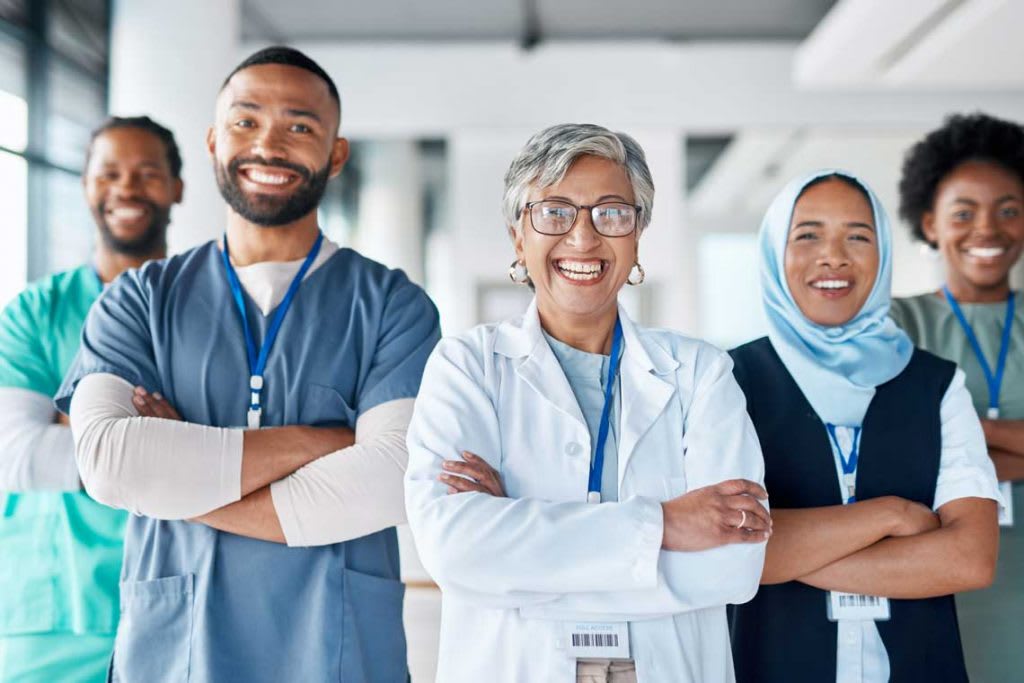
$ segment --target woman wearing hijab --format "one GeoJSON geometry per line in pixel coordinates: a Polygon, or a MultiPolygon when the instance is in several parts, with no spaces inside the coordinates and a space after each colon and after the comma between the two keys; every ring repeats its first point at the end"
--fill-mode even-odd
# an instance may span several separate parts
{"type": "Polygon", "coordinates": [[[744,391],[766,460],[766,485],[772,494],[774,526],[758,596],[731,614],[732,643],[738,681],[773,683],[967,681],[952,594],[990,584],[997,554],[997,483],[961,372],[954,364],[917,349],[888,316],[892,259],[890,226],[877,198],[864,183],[844,171],[822,170],[789,183],[769,207],[760,231],[763,298],[769,324],[769,336],[734,349],[735,374],[744,391]]]}
{"type": "Polygon", "coordinates": [[[763,500],[761,456],[728,355],[702,342],[632,323],[616,302],[623,285],[643,283],[638,243],[650,219],[654,189],[642,148],[630,137],[598,126],[566,124],[545,129],[529,140],[506,174],[504,210],[516,254],[510,274],[517,283],[532,284],[536,297],[522,316],[444,339],[430,356],[410,427],[406,496],[409,521],[423,563],[443,591],[438,680],[447,682],[642,683],[728,683],[734,680],[724,605],[749,600],[757,588],[770,521],[763,500]]]}
{"type": "Polygon", "coordinates": [[[975,410],[981,417],[990,456],[994,463],[1007,505],[1003,516],[996,579],[991,589],[957,597],[967,667],[974,682],[997,683],[1024,678],[1024,651],[1019,633],[1024,625],[1024,487],[1019,484],[1024,478],[1024,306],[1010,286],[1010,271],[1019,262],[1024,244],[1024,126],[981,114],[953,117],[914,146],[906,156],[900,185],[901,215],[910,224],[914,236],[934,249],[945,265],[945,284],[940,290],[893,302],[892,317],[918,345],[963,367],[975,410]]]}

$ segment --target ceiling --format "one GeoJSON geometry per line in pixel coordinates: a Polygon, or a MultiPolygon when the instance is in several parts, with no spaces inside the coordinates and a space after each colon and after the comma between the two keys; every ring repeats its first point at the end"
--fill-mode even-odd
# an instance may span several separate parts
{"type": "Polygon", "coordinates": [[[372,2],[325,0],[305,0],[282,3],[278,0],[242,0],[242,39],[248,41],[293,42],[303,40],[370,41],[468,41],[513,40],[528,46],[547,40],[665,40],[688,41],[715,40],[803,40],[835,3],[833,0],[633,0],[630,4],[611,0],[485,0],[376,0],[372,2]]]}

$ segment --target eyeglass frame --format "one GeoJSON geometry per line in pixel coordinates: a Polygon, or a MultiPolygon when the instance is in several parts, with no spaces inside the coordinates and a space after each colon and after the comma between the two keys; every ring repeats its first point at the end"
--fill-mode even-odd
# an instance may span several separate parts
{"type": "Polygon", "coordinates": [[[576,205],[566,200],[560,199],[542,199],[524,203],[524,210],[529,214],[531,228],[539,234],[547,236],[563,236],[571,233],[581,210],[586,208],[590,213],[591,223],[595,231],[601,236],[614,239],[615,238],[628,237],[636,232],[639,224],[639,219],[643,208],[639,205],[632,205],[627,202],[610,200],[592,205],[576,205]],[[619,235],[607,235],[598,229],[592,212],[595,208],[609,204],[617,204],[631,206],[637,212],[634,216],[634,224],[629,232],[619,235]],[[532,212],[534,206],[547,202],[558,203],[574,208],[577,212],[567,230],[561,233],[549,233],[538,230],[534,223],[532,212]]]}

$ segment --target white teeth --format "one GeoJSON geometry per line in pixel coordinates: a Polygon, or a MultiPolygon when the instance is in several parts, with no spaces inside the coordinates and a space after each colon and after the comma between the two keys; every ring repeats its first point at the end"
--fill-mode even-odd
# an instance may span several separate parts
{"type": "Polygon", "coordinates": [[[572,280],[579,281],[587,281],[597,279],[601,274],[603,265],[599,262],[581,262],[565,260],[555,261],[555,265],[564,276],[572,280]]]}
{"type": "Polygon", "coordinates": [[[145,213],[144,209],[125,207],[111,209],[109,212],[114,218],[121,219],[126,219],[130,220],[142,217],[145,213]]]}
{"type": "Polygon", "coordinates": [[[811,286],[821,289],[842,289],[850,286],[850,282],[846,280],[825,280],[821,281],[815,282],[811,286]]]}
{"type": "Polygon", "coordinates": [[[284,175],[272,174],[253,169],[247,171],[248,177],[252,180],[261,184],[280,185],[287,183],[290,177],[284,175]]]}
{"type": "Polygon", "coordinates": [[[975,247],[967,250],[967,253],[971,256],[982,258],[994,258],[1000,256],[1005,253],[1005,248],[1001,247],[975,247]]]}
{"type": "Polygon", "coordinates": [[[581,262],[562,260],[557,262],[558,267],[563,270],[578,273],[595,273],[601,271],[601,264],[593,262],[581,262]]]}

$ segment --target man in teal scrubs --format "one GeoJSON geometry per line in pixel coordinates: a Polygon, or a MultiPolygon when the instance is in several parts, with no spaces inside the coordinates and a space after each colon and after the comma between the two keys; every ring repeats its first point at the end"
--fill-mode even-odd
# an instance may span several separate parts
{"type": "Polygon", "coordinates": [[[0,312],[0,679],[0,683],[105,682],[118,616],[118,587],[126,513],[98,504],[82,490],[75,462],[71,430],[54,409],[51,401],[78,349],[82,327],[90,307],[105,286],[124,271],[165,255],[170,209],[182,200],[181,157],[171,132],[147,117],[111,118],[94,132],[87,154],[83,182],[86,198],[99,232],[93,262],[34,282],[0,312]]]}

